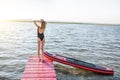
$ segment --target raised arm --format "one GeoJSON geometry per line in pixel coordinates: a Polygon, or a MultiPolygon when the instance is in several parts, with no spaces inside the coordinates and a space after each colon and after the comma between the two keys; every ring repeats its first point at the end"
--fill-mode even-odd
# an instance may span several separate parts
{"type": "Polygon", "coordinates": [[[36,26],[37,27],[41,27],[41,23],[40,25],[39,21],[35,20],[33,21],[36,26]]]}

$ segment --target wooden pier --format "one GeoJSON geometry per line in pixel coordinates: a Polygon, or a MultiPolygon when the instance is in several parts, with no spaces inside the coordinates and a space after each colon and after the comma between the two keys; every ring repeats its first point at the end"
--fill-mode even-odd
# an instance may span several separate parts
{"type": "Polygon", "coordinates": [[[56,75],[54,67],[53,61],[45,57],[45,59],[44,57],[45,61],[43,63],[39,62],[39,60],[37,56],[32,56],[34,55],[30,56],[27,64],[24,71],[22,76],[21,79],[22,80],[56,80],[56,75]]]}

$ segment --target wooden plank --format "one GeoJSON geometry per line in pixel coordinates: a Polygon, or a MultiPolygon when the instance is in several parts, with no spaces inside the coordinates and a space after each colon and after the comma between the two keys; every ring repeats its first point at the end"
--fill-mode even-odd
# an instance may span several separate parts
{"type": "Polygon", "coordinates": [[[24,71],[24,74],[37,74],[35,73],[40,74],[44,74],[49,73],[47,74],[54,73],[56,72],[54,71],[24,71]]]}
{"type": "Polygon", "coordinates": [[[32,72],[32,74],[28,73],[26,74],[24,74],[23,77],[26,78],[55,78],[56,77],[54,73],[46,73],[48,74],[44,73],[45,74],[41,73],[40,74],[38,73],[34,74],[36,73],[33,74],[32,72]]]}
{"type": "Polygon", "coordinates": [[[23,80],[56,80],[56,78],[22,78],[24,79],[20,79],[23,80]]]}
{"type": "Polygon", "coordinates": [[[44,56],[45,61],[43,63],[39,62],[39,60],[37,56],[33,56],[33,55],[29,57],[28,62],[26,66],[22,76],[21,79],[22,80],[56,80],[56,76],[53,63],[51,60],[45,57],[44,56]]]}
{"type": "Polygon", "coordinates": [[[48,66],[52,68],[54,68],[54,66],[52,65],[43,64],[43,65],[38,64],[34,65],[29,65],[29,64],[25,66],[28,68],[37,68],[35,67],[40,68],[42,68],[48,66]]]}

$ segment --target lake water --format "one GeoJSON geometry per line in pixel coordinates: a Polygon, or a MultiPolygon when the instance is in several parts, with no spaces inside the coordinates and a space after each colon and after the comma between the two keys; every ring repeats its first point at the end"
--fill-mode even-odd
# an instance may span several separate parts
{"type": "MultiPolygon", "coordinates": [[[[106,25],[100,25],[80,24],[72,24],[52,23],[47,23],[45,34],[46,41],[45,46],[45,51],[47,51],[54,54],[59,54],[77,59],[103,66],[111,68],[113,68],[115,72],[113,76],[100,75],[86,71],[81,70],[80,69],[78,74],[73,74],[78,72],[78,68],[75,72],[74,68],[70,69],[72,68],[70,66],[62,65],[58,63],[55,63],[55,66],[58,80],[120,80],[120,26],[106,25]],[[69,72],[73,69],[73,73],[69,72]],[[65,70],[62,69],[65,68],[65,70]],[[68,73],[70,74],[65,74],[68,73]]],[[[29,56],[34,54],[35,56],[37,53],[37,41],[36,28],[34,24],[30,22],[0,22],[0,80],[20,80],[20,78],[23,72],[29,56]]]]}

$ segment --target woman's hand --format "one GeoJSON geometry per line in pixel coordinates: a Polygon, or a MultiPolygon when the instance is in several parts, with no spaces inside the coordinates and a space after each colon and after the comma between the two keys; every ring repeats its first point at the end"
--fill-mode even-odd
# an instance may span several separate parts
{"type": "Polygon", "coordinates": [[[34,23],[37,27],[41,27],[41,22],[39,20],[35,20],[33,21],[34,23]]]}
{"type": "Polygon", "coordinates": [[[35,23],[36,23],[39,21],[37,20],[32,21],[35,23]]]}

